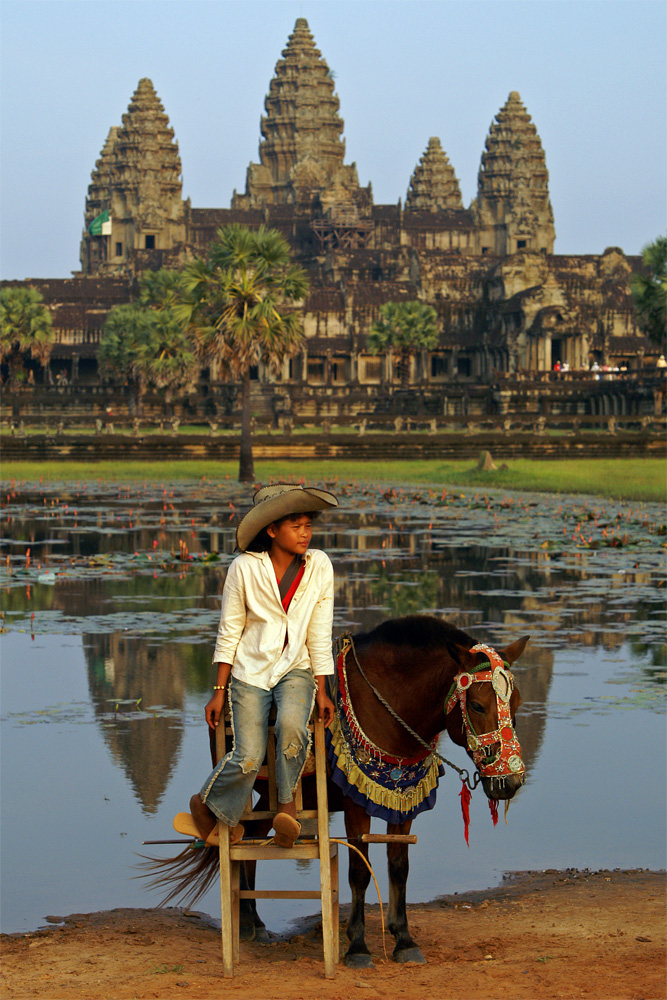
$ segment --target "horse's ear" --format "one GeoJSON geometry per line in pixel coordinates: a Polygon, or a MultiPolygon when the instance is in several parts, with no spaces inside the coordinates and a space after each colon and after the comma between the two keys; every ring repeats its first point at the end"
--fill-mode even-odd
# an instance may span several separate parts
{"type": "Polygon", "coordinates": [[[530,636],[525,636],[511,644],[503,650],[498,651],[501,657],[511,666],[520,656],[524,650],[529,640],[530,636]]]}

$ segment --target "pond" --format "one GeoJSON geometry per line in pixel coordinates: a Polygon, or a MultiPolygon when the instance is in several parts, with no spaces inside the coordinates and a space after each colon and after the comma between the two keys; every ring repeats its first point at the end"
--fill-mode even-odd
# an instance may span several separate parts
{"type": "MultiPolygon", "coordinates": [[[[336,572],[335,632],[368,630],[386,618],[419,611],[441,615],[478,639],[500,646],[529,633],[532,639],[514,670],[524,700],[517,725],[529,774],[506,819],[494,828],[481,789],[471,802],[470,850],[465,846],[456,775],[451,771],[442,779],[436,808],[415,822],[418,843],[411,851],[409,902],[497,884],[508,871],[555,868],[665,867],[665,561],[667,530],[660,506],[582,497],[434,489],[338,482],[328,484],[340,497],[341,507],[317,523],[314,544],[330,553],[336,572]]],[[[233,556],[235,528],[251,494],[233,482],[102,484],[5,484],[3,491],[2,590],[2,931],[34,930],[48,917],[115,907],[156,905],[160,897],[135,877],[140,853],[167,854],[174,848],[142,847],[142,841],[174,837],[170,822],[208,772],[208,739],[202,711],[211,687],[211,657],[225,572],[233,556]]],[[[318,882],[313,866],[280,862],[259,873],[260,886],[314,888],[318,882]]],[[[263,902],[262,915],[274,932],[313,910],[313,902],[263,902]]],[[[383,848],[370,853],[384,900],[388,899],[383,848]]],[[[219,895],[212,889],[197,908],[218,917],[219,895]]],[[[444,742],[440,749],[461,767],[468,762],[462,750],[444,742]]],[[[344,835],[341,814],[331,819],[332,834],[344,835]]],[[[344,861],[341,901],[349,900],[344,861]]]]}

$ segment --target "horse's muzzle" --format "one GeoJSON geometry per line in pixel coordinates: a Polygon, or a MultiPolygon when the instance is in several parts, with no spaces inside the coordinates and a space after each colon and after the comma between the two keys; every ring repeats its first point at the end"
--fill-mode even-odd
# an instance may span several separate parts
{"type": "Polygon", "coordinates": [[[525,780],[525,772],[518,774],[513,774],[501,776],[482,777],[482,786],[485,793],[489,799],[502,800],[512,799],[525,780]]]}

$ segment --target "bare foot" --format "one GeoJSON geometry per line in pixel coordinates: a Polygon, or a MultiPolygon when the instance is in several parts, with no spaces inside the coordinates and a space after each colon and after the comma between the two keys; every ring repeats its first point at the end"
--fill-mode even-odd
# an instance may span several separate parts
{"type": "Polygon", "coordinates": [[[197,827],[204,840],[206,840],[217,824],[217,820],[215,816],[207,806],[202,801],[199,792],[191,797],[190,802],[190,811],[197,827]]]}

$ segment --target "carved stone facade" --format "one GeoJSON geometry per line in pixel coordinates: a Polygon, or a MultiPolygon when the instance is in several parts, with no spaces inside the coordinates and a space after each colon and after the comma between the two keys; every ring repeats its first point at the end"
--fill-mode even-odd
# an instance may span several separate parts
{"type": "Polygon", "coordinates": [[[458,210],[463,208],[459,184],[453,169],[437,137],[431,137],[428,146],[412,176],[406,202],[406,209],[434,211],[451,209],[458,210]]]}
{"type": "Polygon", "coordinates": [[[552,210],[548,190],[548,173],[543,149],[536,129],[525,109],[517,92],[513,91],[491,125],[482,156],[478,180],[478,195],[472,207],[479,243],[477,252],[501,255],[509,254],[525,249],[552,254],[555,235],[552,210]]]}
{"type": "MultiPolygon", "coordinates": [[[[552,368],[557,361],[578,369],[596,361],[637,367],[651,348],[636,327],[627,277],[639,264],[614,248],[598,256],[554,256],[555,235],[545,156],[539,135],[517,92],[513,91],[492,122],[481,159],[476,199],[464,209],[456,176],[438,138],[432,137],[410,180],[405,205],[374,205],[371,186],[360,187],[355,164],[346,165],[343,126],[332,76],[303,17],[297,20],[271,80],[260,127],[259,161],[248,166],[245,194],[233,193],[230,208],[199,209],[182,200],[178,145],[150,80],[141,80],[120,126],[112,128],[92,174],[86,207],[79,282],[83,290],[93,278],[125,277],[129,297],[134,277],[144,269],[176,265],[207,247],[219,226],[232,222],[279,229],[291,244],[295,259],[308,271],[311,290],[303,310],[306,344],[302,356],[285,365],[281,381],[327,387],[348,384],[393,386],[399,383],[390,358],[373,358],[366,349],[367,333],[381,306],[388,301],[417,298],[436,307],[441,328],[440,345],[413,360],[412,381],[437,383],[465,379],[491,380],[494,373],[552,368]],[[90,226],[107,209],[112,233],[91,235],[90,226]]],[[[260,382],[274,378],[260,369],[260,382]]]]}
{"type": "Polygon", "coordinates": [[[182,198],[181,163],[173,130],[150,80],[146,78],[140,80],[120,127],[111,128],[99,159],[92,173],[85,210],[85,227],[81,248],[81,261],[83,273],[131,274],[136,251],[169,250],[186,241],[185,208],[182,198]],[[108,212],[111,232],[103,235],[91,235],[90,226],[103,212],[108,212]]]}

